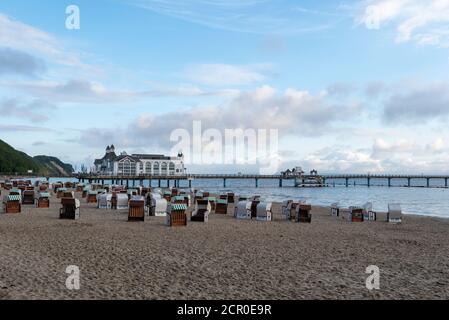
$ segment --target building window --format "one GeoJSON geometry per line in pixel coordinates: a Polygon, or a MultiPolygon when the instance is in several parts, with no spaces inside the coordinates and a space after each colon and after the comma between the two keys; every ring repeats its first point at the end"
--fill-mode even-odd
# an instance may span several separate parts
{"type": "Polygon", "coordinates": [[[159,174],[160,168],[159,162],[155,162],[154,167],[154,172],[155,174],[159,174]]]}
{"type": "Polygon", "coordinates": [[[146,162],[145,167],[145,173],[149,174],[152,173],[151,170],[151,162],[146,162]]]}
{"type": "Polygon", "coordinates": [[[162,174],[166,174],[167,172],[167,167],[168,169],[167,163],[163,162],[161,167],[162,173],[162,174]]]}

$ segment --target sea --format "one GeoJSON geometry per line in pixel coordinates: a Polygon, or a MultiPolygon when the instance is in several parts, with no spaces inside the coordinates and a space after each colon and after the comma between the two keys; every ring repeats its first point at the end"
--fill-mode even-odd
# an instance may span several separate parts
{"type": "MultiPolygon", "coordinates": [[[[400,204],[405,214],[421,215],[444,218],[449,218],[449,189],[445,187],[444,179],[430,180],[430,188],[427,188],[427,179],[413,179],[409,188],[406,179],[393,179],[389,188],[387,179],[371,179],[371,185],[367,187],[367,181],[363,179],[351,179],[347,188],[344,179],[326,180],[328,187],[316,188],[294,188],[294,180],[283,180],[283,187],[279,187],[279,180],[260,180],[257,189],[253,180],[228,179],[224,188],[223,180],[204,180],[192,180],[192,188],[216,193],[233,192],[238,195],[247,196],[260,195],[263,201],[282,201],[290,199],[306,199],[311,205],[329,206],[337,202],[341,207],[359,206],[372,201],[374,210],[386,213],[389,203],[396,203],[400,204]]],[[[77,182],[77,179],[69,178],[50,178],[50,182],[67,181],[77,182]]],[[[188,181],[181,181],[180,188],[188,188],[188,181]]],[[[153,180],[151,187],[158,187],[157,181],[153,180]]],[[[143,185],[149,187],[149,181],[145,180],[143,185]]],[[[166,181],[162,181],[162,187],[167,187],[166,181]]],[[[106,180],[106,185],[112,182],[106,180]]],[[[37,178],[32,180],[46,180],[37,178]]],[[[133,186],[132,180],[129,186],[133,186]]]]}

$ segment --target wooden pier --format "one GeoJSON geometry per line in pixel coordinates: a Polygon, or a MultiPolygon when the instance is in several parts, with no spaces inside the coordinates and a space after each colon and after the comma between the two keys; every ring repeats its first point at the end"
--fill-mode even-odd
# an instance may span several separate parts
{"type": "MultiPolygon", "coordinates": [[[[187,181],[190,188],[193,180],[222,180],[223,189],[227,187],[227,183],[231,180],[254,180],[256,189],[259,185],[261,180],[277,180],[279,187],[284,187],[284,181],[294,181],[294,187],[327,187],[339,185],[343,185],[349,187],[353,185],[374,186],[373,181],[377,180],[381,180],[386,182],[385,186],[391,187],[395,186],[392,182],[396,180],[401,180],[406,183],[399,187],[419,187],[413,183],[416,180],[426,180],[425,185],[418,185],[422,187],[432,188],[431,181],[438,180],[442,182],[439,187],[449,188],[449,175],[421,175],[377,174],[336,174],[314,175],[303,175],[299,176],[291,175],[268,175],[246,174],[191,174],[167,176],[168,175],[147,175],[131,176],[121,175],[117,176],[88,174],[75,174],[70,178],[74,178],[81,182],[98,183],[105,184],[105,181],[111,181],[112,184],[117,184],[131,186],[143,185],[147,180],[151,186],[153,181],[157,181],[158,187],[180,187],[181,181],[187,181]],[[343,183],[336,183],[335,180],[339,180],[343,183]],[[364,180],[366,183],[359,182],[364,180]]],[[[38,178],[38,176],[31,174],[4,174],[0,173],[0,179],[19,179],[24,180],[32,178],[38,178]]],[[[67,176],[51,177],[54,178],[68,178],[67,176]]]]}
{"type": "Polygon", "coordinates": [[[170,186],[179,187],[181,181],[188,181],[189,187],[191,187],[194,180],[223,180],[222,186],[226,189],[228,180],[254,180],[256,189],[258,187],[261,180],[278,180],[279,187],[283,187],[285,181],[289,181],[293,180],[295,187],[325,187],[335,185],[332,183],[327,183],[331,180],[343,180],[346,187],[350,187],[350,180],[365,180],[368,187],[373,186],[372,181],[376,179],[387,181],[387,187],[393,187],[392,181],[396,179],[407,181],[406,187],[413,187],[413,180],[426,180],[426,187],[431,188],[431,180],[439,180],[444,181],[444,187],[448,189],[449,175],[375,175],[357,174],[313,175],[304,175],[300,176],[286,175],[268,175],[246,174],[190,174],[175,176],[158,175],[148,176],[109,176],[82,174],[76,176],[80,182],[99,183],[104,183],[104,181],[112,181],[113,184],[130,185],[130,181],[134,185],[143,185],[145,181],[149,181],[150,185],[153,181],[157,181],[159,187],[166,186],[170,186]]]}

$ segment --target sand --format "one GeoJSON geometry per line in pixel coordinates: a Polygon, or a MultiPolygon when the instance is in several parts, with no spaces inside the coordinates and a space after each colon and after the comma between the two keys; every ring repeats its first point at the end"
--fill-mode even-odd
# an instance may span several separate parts
{"type": "Polygon", "coordinates": [[[189,222],[185,228],[169,228],[164,225],[164,218],[147,217],[144,223],[127,222],[127,211],[101,210],[81,199],[81,219],[77,221],[58,220],[59,201],[53,196],[51,209],[37,209],[31,206],[24,206],[21,214],[11,215],[0,214],[0,299],[284,299],[449,299],[449,220],[411,216],[406,216],[400,225],[377,222],[351,223],[332,218],[327,208],[313,208],[313,224],[299,224],[282,220],[277,214],[274,222],[240,221],[230,216],[211,215],[209,224],[189,222]],[[380,290],[369,291],[365,285],[366,277],[365,270],[368,265],[377,265],[380,269],[380,290]],[[71,291],[65,287],[68,265],[77,265],[80,269],[81,290],[71,291]]]}

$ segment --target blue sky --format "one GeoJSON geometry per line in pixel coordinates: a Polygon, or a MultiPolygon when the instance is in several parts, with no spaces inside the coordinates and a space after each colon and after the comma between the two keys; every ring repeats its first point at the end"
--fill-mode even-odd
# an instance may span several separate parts
{"type": "MultiPolygon", "coordinates": [[[[279,129],[282,168],[298,165],[327,172],[448,172],[449,148],[446,122],[449,111],[449,0],[289,1],[259,0],[222,1],[126,0],[58,1],[2,0],[0,7],[0,138],[31,155],[50,154],[77,165],[91,165],[94,158],[102,156],[105,147],[113,142],[120,151],[170,153],[169,133],[178,128],[189,128],[194,120],[202,121],[204,127],[222,130],[229,128],[279,129]],[[81,30],[65,29],[67,5],[76,5],[80,8],[81,30]]],[[[214,166],[208,170],[231,171],[236,167],[214,166]]],[[[200,166],[192,166],[196,170],[207,170],[200,166]]]]}

